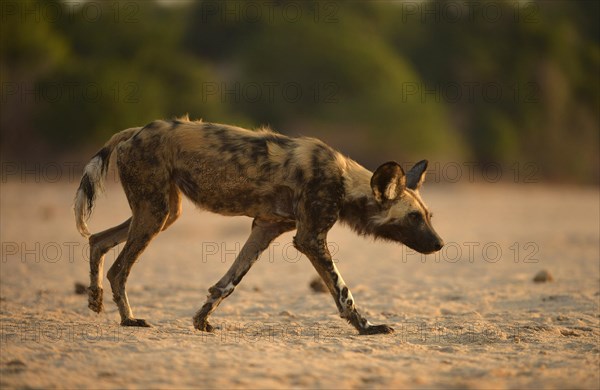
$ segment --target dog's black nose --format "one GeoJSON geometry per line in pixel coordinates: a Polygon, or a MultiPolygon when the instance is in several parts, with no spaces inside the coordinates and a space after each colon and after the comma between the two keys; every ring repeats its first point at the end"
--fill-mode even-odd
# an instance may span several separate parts
{"type": "Polygon", "coordinates": [[[435,250],[438,251],[442,249],[444,245],[444,242],[442,241],[438,241],[435,245],[435,250]]]}

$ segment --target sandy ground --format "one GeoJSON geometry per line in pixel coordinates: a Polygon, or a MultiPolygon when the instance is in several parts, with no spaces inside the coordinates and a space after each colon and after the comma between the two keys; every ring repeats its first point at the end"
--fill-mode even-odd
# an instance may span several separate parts
{"type": "MultiPolygon", "coordinates": [[[[74,282],[88,282],[87,245],[75,230],[70,206],[77,183],[49,184],[3,182],[1,198],[1,329],[0,388],[184,388],[188,387],[315,388],[415,388],[448,387],[489,388],[599,388],[600,320],[599,190],[530,185],[487,185],[425,186],[422,195],[434,212],[434,225],[448,244],[439,256],[420,256],[400,246],[359,238],[346,228],[337,225],[329,236],[336,263],[363,311],[373,323],[390,323],[397,331],[394,335],[360,336],[338,317],[331,296],[310,291],[309,283],[316,273],[291,245],[292,233],[282,236],[249,273],[233,295],[224,302],[211,319],[222,328],[212,335],[194,331],[191,318],[205,299],[207,289],[226,271],[249,231],[250,219],[223,217],[195,210],[191,203],[184,204],[184,216],[153,242],[131,273],[128,293],[135,315],[152,323],[153,328],[121,328],[105,281],[105,312],[98,315],[87,309],[87,298],[74,292],[74,282]],[[546,269],[555,277],[552,283],[532,283],[533,276],[546,269]]],[[[113,183],[99,202],[91,226],[93,232],[118,224],[130,215],[120,187],[113,183]]],[[[107,267],[116,258],[116,249],[107,255],[107,267]]]]}

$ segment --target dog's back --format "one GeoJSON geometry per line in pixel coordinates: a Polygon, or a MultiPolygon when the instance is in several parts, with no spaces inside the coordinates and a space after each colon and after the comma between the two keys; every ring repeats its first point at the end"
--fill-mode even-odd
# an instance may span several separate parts
{"type": "Polygon", "coordinates": [[[164,170],[174,184],[189,198],[200,207],[224,215],[243,215],[273,219],[293,219],[293,199],[298,196],[306,182],[316,175],[340,176],[339,154],[319,140],[308,138],[292,138],[264,129],[252,131],[233,126],[209,123],[175,120],[171,121],[155,121],[145,127],[117,148],[117,159],[120,173],[134,169],[159,171],[164,170]]]}

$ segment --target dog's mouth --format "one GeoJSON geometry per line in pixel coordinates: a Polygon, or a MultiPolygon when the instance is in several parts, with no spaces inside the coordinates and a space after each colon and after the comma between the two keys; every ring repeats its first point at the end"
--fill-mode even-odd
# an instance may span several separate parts
{"type": "Polygon", "coordinates": [[[421,254],[431,254],[437,252],[443,248],[444,244],[443,240],[434,232],[429,232],[421,239],[420,235],[414,233],[416,232],[408,232],[408,233],[399,226],[391,225],[387,226],[380,226],[375,231],[375,235],[376,237],[395,242],[401,243],[421,254]]]}
{"type": "Polygon", "coordinates": [[[444,242],[440,240],[426,247],[416,245],[405,243],[404,244],[410,248],[422,254],[428,255],[431,254],[435,253],[439,251],[443,248],[444,244],[444,242]]]}

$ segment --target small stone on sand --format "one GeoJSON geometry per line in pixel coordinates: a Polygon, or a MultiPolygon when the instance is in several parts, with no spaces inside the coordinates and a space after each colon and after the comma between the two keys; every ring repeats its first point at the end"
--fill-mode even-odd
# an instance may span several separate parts
{"type": "Polygon", "coordinates": [[[84,285],[84,284],[77,282],[75,284],[75,294],[79,295],[83,295],[87,294],[87,286],[84,285]]]}
{"type": "Polygon", "coordinates": [[[554,280],[554,279],[551,274],[547,271],[545,270],[541,270],[543,271],[538,272],[533,279],[534,282],[539,283],[550,282],[554,280]]]}
{"type": "Polygon", "coordinates": [[[310,283],[310,288],[314,291],[312,292],[320,293],[324,293],[328,292],[328,290],[326,286],[322,280],[318,277],[315,277],[310,283]]]}
{"type": "Polygon", "coordinates": [[[19,374],[26,370],[27,365],[23,362],[21,360],[15,359],[6,363],[7,367],[3,369],[4,373],[11,374],[19,374]]]}
{"type": "Polygon", "coordinates": [[[580,334],[570,329],[563,329],[560,331],[563,336],[581,337],[580,336],[580,334]]]}

